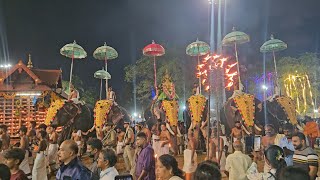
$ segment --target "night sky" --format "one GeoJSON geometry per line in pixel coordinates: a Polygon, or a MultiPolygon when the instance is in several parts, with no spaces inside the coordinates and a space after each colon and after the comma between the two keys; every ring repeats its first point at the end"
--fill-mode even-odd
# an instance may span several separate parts
{"type": "MultiPolygon", "coordinates": [[[[116,49],[120,56],[109,63],[109,71],[113,78],[110,83],[119,94],[124,86],[124,67],[142,56],[142,48],[153,40],[167,47],[185,47],[197,38],[209,42],[209,5],[208,0],[69,0],[0,0],[0,62],[3,63],[6,59],[13,65],[20,59],[27,63],[27,55],[31,53],[34,66],[38,68],[62,69],[64,80],[68,79],[70,64],[70,60],[60,55],[59,51],[62,46],[75,40],[87,51],[88,55],[87,59],[75,61],[74,74],[80,76],[88,86],[99,86],[98,80],[93,79],[93,73],[103,66],[103,62],[94,59],[92,55],[93,51],[105,42],[116,49]]],[[[260,46],[269,38],[271,33],[288,44],[288,49],[278,55],[283,56],[296,56],[305,52],[318,52],[318,46],[320,42],[320,10],[320,1],[316,0],[227,0],[226,5],[225,33],[230,32],[233,26],[251,36],[251,42],[240,47],[240,63],[248,65],[255,65],[263,59],[259,51],[260,46]]]]}

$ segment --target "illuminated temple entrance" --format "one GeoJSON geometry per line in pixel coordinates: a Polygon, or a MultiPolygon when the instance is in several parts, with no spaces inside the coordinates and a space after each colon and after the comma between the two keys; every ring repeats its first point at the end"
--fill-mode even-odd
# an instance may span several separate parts
{"type": "Polygon", "coordinates": [[[28,64],[26,66],[21,60],[15,65],[8,69],[0,69],[0,124],[5,124],[8,128],[8,132],[12,138],[13,137],[18,136],[18,131],[21,125],[29,125],[29,121],[36,121],[37,125],[44,121],[47,107],[45,103],[44,98],[47,94],[57,90],[57,89],[61,89],[61,74],[62,74],[61,70],[50,70],[33,68],[30,54],[28,64]]]}

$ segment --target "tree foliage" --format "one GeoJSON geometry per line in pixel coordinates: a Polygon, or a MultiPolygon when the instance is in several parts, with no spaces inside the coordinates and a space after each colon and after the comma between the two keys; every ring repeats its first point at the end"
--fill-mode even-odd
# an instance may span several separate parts
{"type": "MultiPolygon", "coordinates": [[[[78,76],[74,75],[72,77],[72,83],[77,90],[78,90],[80,95],[80,99],[88,104],[94,105],[96,100],[97,100],[99,95],[98,95],[97,91],[98,92],[95,88],[86,86],[85,85],[82,80],[78,76]]],[[[63,89],[68,95],[69,91],[69,81],[64,81],[63,79],[62,84],[63,89]]]]}
{"type": "MultiPolygon", "coordinates": [[[[177,95],[179,96],[181,101],[186,99],[183,98],[191,95],[191,91],[192,85],[195,81],[195,68],[196,66],[195,61],[190,60],[190,57],[183,55],[179,54],[176,49],[169,49],[164,56],[160,57],[156,57],[157,69],[157,84],[160,85],[162,78],[167,71],[169,72],[175,85],[177,95]]],[[[136,87],[137,101],[144,107],[148,106],[151,100],[151,91],[154,84],[154,76],[153,61],[153,57],[146,57],[144,56],[137,60],[135,64],[128,65],[125,69],[125,81],[129,83],[136,82],[136,87]]]]}

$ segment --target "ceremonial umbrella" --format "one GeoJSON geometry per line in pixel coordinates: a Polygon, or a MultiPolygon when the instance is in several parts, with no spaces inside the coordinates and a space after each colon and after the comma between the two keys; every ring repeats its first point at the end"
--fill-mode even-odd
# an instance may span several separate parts
{"type": "MultiPolygon", "coordinates": [[[[107,44],[105,42],[104,45],[100,47],[99,47],[95,50],[93,54],[94,58],[100,60],[104,60],[105,62],[105,69],[107,72],[107,60],[111,60],[117,58],[118,56],[118,55],[117,51],[113,48],[109,46],[105,45],[107,44]]],[[[108,79],[104,79],[106,80],[106,99],[108,99],[108,79]]],[[[110,77],[111,79],[111,76],[110,77]]]]}
{"type": "Polygon", "coordinates": [[[161,56],[165,54],[165,50],[161,45],[157,44],[153,41],[152,42],[152,43],[148,45],[143,48],[143,55],[148,56],[149,56],[153,57],[154,63],[154,86],[156,90],[157,88],[157,82],[156,78],[157,80],[156,71],[156,61],[155,57],[157,56],[161,56]]]}
{"type": "MultiPolygon", "coordinates": [[[[266,41],[260,48],[260,52],[265,53],[272,52],[273,54],[274,65],[276,78],[276,83],[275,83],[277,88],[278,88],[280,88],[278,80],[277,69],[275,54],[275,52],[281,51],[287,49],[287,44],[284,42],[278,39],[274,39],[274,37],[275,36],[271,35],[270,40],[266,41]]],[[[276,91],[275,93],[280,93],[277,91],[278,89],[276,91]]]]}
{"type": "Polygon", "coordinates": [[[105,80],[110,79],[111,79],[111,75],[106,71],[102,68],[102,70],[99,70],[94,73],[94,77],[98,79],[100,79],[100,99],[101,101],[102,93],[102,79],[107,79],[105,80]]]}
{"type": "MultiPolygon", "coordinates": [[[[60,49],[60,54],[69,58],[71,58],[72,62],[71,63],[70,74],[69,85],[69,89],[71,89],[72,77],[73,65],[74,59],[82,59],[86,57],[87,55],[86,51],[79,45],[75,41],[72,43],[67,44],[60,49]]],[[[70,94],[69,92],[69,98],[70,96],[71,92],[70,94]]]]}
{"type": "Polygon", "coordinates": [[[223,46],[234,46],[235,54],[236,55],[237,67],[239,83],[239,90],[240,88],[241,81],[240,78],[239,62],[238,58],[237,45],[245,43],[250,41],[250,37],[245,33],[244,32],[236,31],[234,27],[233,26],[232,32],[227,34],[227,35],[223,38],[222,43],[223,46]]]}
{"type": "Polygon", "coordinates": [[[197,56],[198,63],[198,67],[197,67],[199,71],[199,89],[201,95],[201,72],[199,66],[200,62],[199,57],[205,55],[209,53],[210,49],[210,47],[206,42],[200,41],[198,39],[194,42],[193,42],[187,46],[186,50],[186,54],[190,56],[197,56]]]}

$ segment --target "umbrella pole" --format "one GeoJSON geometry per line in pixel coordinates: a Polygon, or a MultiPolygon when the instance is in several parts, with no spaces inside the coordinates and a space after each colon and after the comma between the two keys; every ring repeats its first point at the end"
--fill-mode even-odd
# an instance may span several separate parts
{"type": "Polygon", "coordinates": [[[276,82],[276,86],[275,93],[279,95],[280,95],[280,91],[279,82],[278,84],[279,80],[278,81],[277,67],[276,62],[275,53],[276,52],[272,51],[273,55],[274,65],[275,70],[276,82]]]}
{"type": "Polygon", "coordinates": [[[239,84],[238,82],[239,86],[239,90],[241,90],[240,87],[241,82],[240,75],[240,70],[239,66],[240,68],[238,57],[237,46],[235,42],[234,44],[235,52],[237,64],[238,78],[239,84]]]}
{"type": "Polygon", "coordinates": [[[102,79],[100,79],[100,101],[102,97],[102,79]]]}
{"type": "Polygon", "coordinates": [[[157,90],[157,76],[156,73],[157,75],[156,64],[156,60],[154,55],[154,85],[156,92],[157,90]]]}
{"type": "MultiPolygon", "coordinates": [[[[106,98],[108,101],[108,80],[106,77],[106,98]]],[[[107,68],[107,60],[105,57],[105,68],[108,73],[107,68]]]]}
{"type": "Polygon", "coordinates": [[[199,76],[199,94],[201,94],[201,89],[202,91],[201,86],[201,72],[199,67],[200,63],[200,59],[199,58],[200,58],[198,54],[198,59],[197,58],[198,62],[199,76]]]}
{"type": "Polygon", "coordinates": [[[71,93],[71,85],[72,79],[73,67],[74,59],[72,55],[71,67],[70,70],[69,87],[69,92],[68,99],[70,99],[71,95],[70,97],[71,93]]]}

